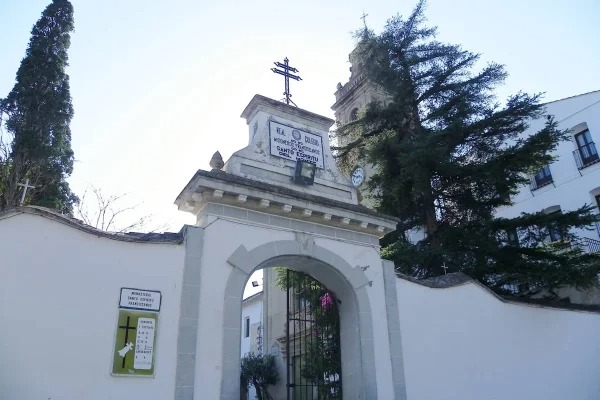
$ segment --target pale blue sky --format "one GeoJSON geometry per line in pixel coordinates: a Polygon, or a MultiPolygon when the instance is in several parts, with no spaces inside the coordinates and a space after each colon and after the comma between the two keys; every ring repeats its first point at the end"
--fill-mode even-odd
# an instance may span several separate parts
{"type": "MultiPolygon", "coordinates": [[[[113,0],[94,1],[72,0],[75,10],[75,28],[69,53],[71,86],[75,115],[72,123],[73,147],[77,161],[70,183],[78,195],[91,183],[109,193],[130,193],[131,202],[144,202],[138,212],[154,214],[157,222],[169,222],[171,230],[178,230],[183,223],[194,223],[194,218],[176,210],[172,202],[197,169],[209,169],[208,161],[215,150],[220,150],[225,158],[247,144],[247,126],[238,115],[256,92],[279,100],[284,89],[281,79],[269,71],[273,61],[288,57],[304,80],[292,83],[293,98],[300,107],[330,117],[337,82],[345,83],[349,76],[347,56],[354,46],[351,32],[361,27],[362,10],[369,14],[367,24],[379,32],[386,19],[396,13],[408,14],[415,3],[394,1],[363,2],[346,0],[284,2],[262,0],[245,2],[228,0],[212,3],[199,1],[113,0]]],[[[518,91],[545,92],[547,101],[600,89],[600,2],[593,0],[518,1],[430,0],[427,13],[430,23],[438,26],[441,40],[464,45],[465,49],[481,53],[484,61],[494,61],[505,64],[510,75],[504,87],[498,92],[502,97],[518,91]]],[[[13,86],[15,74],[26,48],[30,30],[49,0],[0,0],[0,97],[4,97],[13,86]]]]}

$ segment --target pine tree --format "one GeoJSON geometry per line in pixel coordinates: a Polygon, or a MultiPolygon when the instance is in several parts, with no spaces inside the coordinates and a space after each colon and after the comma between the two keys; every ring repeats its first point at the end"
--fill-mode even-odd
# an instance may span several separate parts
{"type": "Polygon", "coordinates": [[[420,1],[407,19],[397,16],[390,19],[380,35],[364,30],[359,33],[359,51],[362,68],[369,78],[389,93],[389,102],[369,104],[358,120],[340,127],[337,134],[343,146],[337,149],[340,161],[348,165],[358,158],[374,165],[376,171],[366,184],[380,211],[400,218],[397,230],[382,240],[382,255],[395,262],[398,271],[419,278],[425,278],[461,270],[500,293],[509,292],[528,296],[543,290],[550,293],[562,286],[590,287],[597,284],[600,270],[600,254],[585,254],[578,245],[558,249],[545,245],[551,231],[561,233],[564,244],[577,242],[576,228],[588,228],[596,219],[589,206],[561,214],[526,214],[514,219],[495,218],[497,207],[510,205],[510,197],[529,181],[528,177],[552,161],[551,153],[567,135],[551,117],[545,117],[540,95],[515,94],[501,106],[492,92],[507,77],[503,66],[492,63],[474,73],[480,55],[463,50],[460,46],[441,43],[435,39],[436,29],[425,26],[424,1],[420,1]],[[547,118],[545,125],[540,131],[528,136],[523,135],[531,119],[547,118]]]}
{"type": "Polygon", "coordinates": [[[71,134],[69,125],[73,115],[69,85],[69,78],[65,71],[68,64],[67,51],[70,45],[70,32],[74,30],[73,8],[69,0],[52,0],[32,29],[30,41],[24,58],[17,72],[15,85],[6,98],[0,100],[0,110],[4,118],[6,131],[12,138],[7,158],[3,160],[2,192],[1,207],[5,208],[19,205],[21,190],[17,184],[29,179],[36,188],[28,192],[27,203],[57,209],[65,213],[71,213],[73,204],[78,199],[70,190],[66,178],[72,173],[74,156],[71,146],[71,134]]]}

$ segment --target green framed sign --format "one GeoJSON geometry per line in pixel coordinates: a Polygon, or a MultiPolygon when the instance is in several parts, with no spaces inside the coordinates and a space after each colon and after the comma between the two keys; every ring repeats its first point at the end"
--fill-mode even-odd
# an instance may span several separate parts
{"type": "Polygon", "coordinates": [[[158,317],[158,313],[123,309],[119,309],[113,358],[112,375],[141,376],[154,377],[154,358],[158,317]]]}

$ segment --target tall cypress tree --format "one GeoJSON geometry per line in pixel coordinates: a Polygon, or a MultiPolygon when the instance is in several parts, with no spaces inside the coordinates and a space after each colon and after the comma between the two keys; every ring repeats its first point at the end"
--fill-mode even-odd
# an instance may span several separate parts
{"type": "Polygon", "coordinates": [[[369,104],[359,119],[338,129],[337,135],[345,145],[338,149],[339,160],[348,164],[359,158],[373,164],[377,170],[366,184],[380,211],[400,218],[398,229],[382,240],[383,256],[394,261],[399,271],[421,279],[454,271],[465,272],[500,293],[507,292],[529,295],[545,290],[550,293],[562,286],[590,287],[597,284],[600,270],[600,254],[585,254],[578,245],[557,249],[546,244],[551,231],[560,232],[564,243],[575,243],[578,239],[573,228],[587,228],[597,219],[588,206],[561,214],[528,213],[513,219],[495,218],[495,209],[510,205],[510,197],[529,181],[529,177],[552,161],[552,152],[560,141],[567,138],[566,132],[560,131],[552,117],[545,117],[540,95],[516,94],[500,105],[492,92],[507,77],[504,68],[494,62],[475,72],[479,55],[463,50],[460,46],[441,43],[435,39],[436,29],[425,26],[424,1],[420,1],[407,20],[398,15],[389,20],[383,32],[378,35],[366,30],[360,32],[358,50],[363,69],[369,78],[388,92],[390,102],[369,104]],[[525,135],[530,119],[546,118],[545,126],[537,133],[525,135]]]}
{"type": "Polygon", "coordinates": [[[66,178],[72,173],[74,156],[71,146],[71,133],[69,125],[73,115],[69,85],[69,78],[65,71],[68,64],[67,51],[70,45],[70,32],[74,30],[73,8],[69,0],[52,0],[32,29],[29,44],[16,76],[16,83],[8,96],[0,101],[0,110],[3,114],[6,130],[12,137],[8,158],[4,161],[1,208],[13,207],[19,204],[21,191],[18,184],[28,179],[36,188],[28,191],[26,203],[53,208],[65,213],[71,213],[73,204],[78,199],[70,190],[66,178]]]}

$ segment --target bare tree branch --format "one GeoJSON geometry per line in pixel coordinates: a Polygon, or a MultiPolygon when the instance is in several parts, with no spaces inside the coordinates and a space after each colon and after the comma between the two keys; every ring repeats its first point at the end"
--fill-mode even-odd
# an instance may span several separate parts
{"type": "Polygon", "coordinates": [[[147,215],[137,216],[135,211],[142,204],[127,204],[126,194],[114,195],[108,195],[102,192],[102,190],[91,185],[90,188],[86,189],[81,197],[80,202],[75,207],[75,217],[79,219],[84,223],[101,230],[122,233],[131,231],[150,232],[164,231],[168,224],[160,224],[153,226],[149,225],[152,220],[152,215],[147,215]]]}

